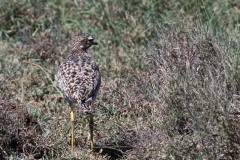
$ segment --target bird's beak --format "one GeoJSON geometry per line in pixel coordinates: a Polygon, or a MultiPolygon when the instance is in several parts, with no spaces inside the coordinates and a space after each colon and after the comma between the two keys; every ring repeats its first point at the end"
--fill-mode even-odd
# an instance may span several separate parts
{"type": "Polygon", "coordinates": [[[98,45],[98,43],[93,41],[92,44],[93,45],[98,45]]]}

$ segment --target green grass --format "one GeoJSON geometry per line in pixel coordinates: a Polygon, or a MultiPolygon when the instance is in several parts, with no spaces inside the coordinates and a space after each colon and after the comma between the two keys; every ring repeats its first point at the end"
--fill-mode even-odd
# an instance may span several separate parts
{"type": "Polygon", "coordinates": [[[89,51],[95,60],[99,64],[102,76],[102,83],[95,107],[95,129],[94,136],[97,149],[95,153],[90,153],[87,139],[88,131],[87,116],[77,111],[76,118],[76,154],[79,159],[116,159],[115,153],[119,154],[118,158],[123,159],[238,159],[240,150],[239,125],[239,70],[240,54],[239,45],[240,7],[237,1],[178,1],[174,0],[148,1],[73,1],[65,0],[59,1],[1,0],[0,5],[0,101],[1,115],[7,115],[11,118],[1,119],[1,137],[7,137],[0,139],[0,158],[25,159],[70,159],[70,134],[69,109],[64,97],[56,86],[56,74],[59,63],[68,53],[67,46],[72,34],[77,31],[91,33],[100,44],[89,51]],[[16,104],[20,107],[14,111],[20,115],[25,110],[24,114],[17,119],[12,118],[12,110],[6,111],[1,108],[11,108],[9,102],[16,104]],[[15,140],[15,131],[10,123],[18,123],[19,139],[15,140]]]}

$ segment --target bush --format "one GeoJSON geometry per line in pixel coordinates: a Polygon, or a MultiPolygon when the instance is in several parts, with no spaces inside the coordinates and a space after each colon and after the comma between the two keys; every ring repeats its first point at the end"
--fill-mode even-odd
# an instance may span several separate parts
{"type": "MultiPolygon", "coordinates": [[[[239,159],[239,137],[240,127],[238,127],[239,121],[238,115],[239,111],[238,105],[239,103],[239,69],[238,71],[240,57],[237,37],[226,37],[212,34],[208,29],[202,27],[187,29],[176,28],[169,32],[159,32],[157,40],[151,44],[144,58],[149,66],[150,81],[148,84],[153,97],[158,103],[163,105],[165,110],[164,114],[155,116],[163,116],[164,120],[161,124],[168,136],[172,140],[168,145],[166,154],[170,157],[174,157],[178,159],[239,159]]],[[[159,110],[157,107],[153,110],[159,110]]]]}

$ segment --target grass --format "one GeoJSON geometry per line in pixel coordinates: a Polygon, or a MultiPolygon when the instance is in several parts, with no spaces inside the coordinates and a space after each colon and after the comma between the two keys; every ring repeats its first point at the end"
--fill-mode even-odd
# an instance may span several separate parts
{"type": "Polygon", "coordinates": [[[2,0],[0,6],[0,91],[1,131],[0,148],[0,159],[70,159],[70,134],[69,111],[67,103],[56,85],[56,74],[59,63],[68,53],[67,44],[74,32],[78,31],[91,33],[99,43],[98,47],[93,47],[90,51],[91,55],[100,66],[102,77],[102,85],[95,106],[95,136],[96,148],[94,153],[90,153],[87,138],[88,133],[87,116],[77,111],[76,118],[76,155],[80,159],[239,159],[240,148],[239,107],[240,102],[239,95],[239,64],[240,60],[239,39],[240,10],[237,1],[177,1],[173,0],[167,1],[133,1],[129,2],[121,1],[70,1],[66,0],[56,1],[2,0]]]}

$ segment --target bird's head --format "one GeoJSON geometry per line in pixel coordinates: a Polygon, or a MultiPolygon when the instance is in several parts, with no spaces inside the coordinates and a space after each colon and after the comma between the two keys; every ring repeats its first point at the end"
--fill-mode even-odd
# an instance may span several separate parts
{"type": "Polygon", "coordinates": [[[77,52],[75,53],[80,52],[86,52],[88,48],[92,46],[93,45],[97,45],[98,43],[94,41],[94,39],[92,35],[85,33],[79,33],[75,34],[75,35],[70,42],[69,46],[72,53],[77,52]]]}

